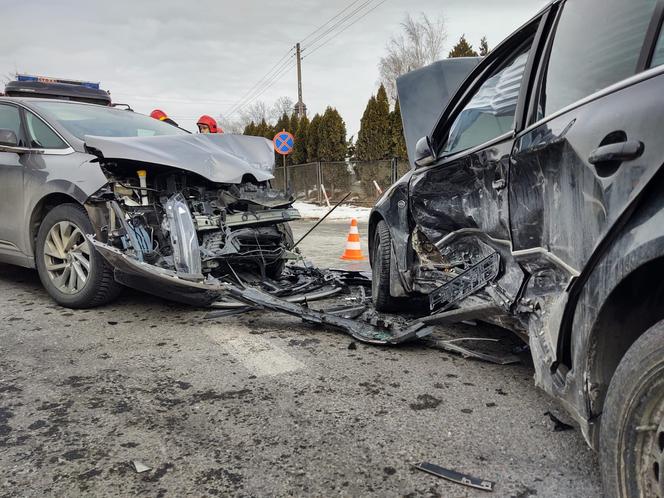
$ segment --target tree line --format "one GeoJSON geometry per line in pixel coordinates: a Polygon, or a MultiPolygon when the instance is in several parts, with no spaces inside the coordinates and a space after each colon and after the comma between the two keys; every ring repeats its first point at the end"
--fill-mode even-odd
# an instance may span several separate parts
{"type": "MultiPolygon", "coordinates": [[[[287,157],[286,164],[301,164],[314,162],[377,161],[392,159],[408,160],[400,106],[394,82],[399,75],[441,59],[443,44],[446,37],[443,20],[431,21],[423,14],[421,19],[413,19],[408,15],[402,25],[404,34],[392,38],[387,47],[388,53],[379,63],[381,83],[376,94],[371,96],[365,108],[356,142],[353,137],[347,139],[346,124],[338,111],[330,105],[322,114],[315,114],[311,120],[306,116],[300,119],[295,113],[289,115],[286,109],[292,109],[292,101],[285,98],[274,107],[283,110],[281,117],[273,123],[266,118],[266,108],[257,109],[256,116],[243,130],[245,135],[261,136],[272,140],[277,133],[284,130],[293,134],[295,138],[294,152],[287,157]]],[[[482,37],[477,52],[463,34],[448,53],[447,58],[487,56],[489,48],[486,37],[482,37]]],[[[368,166],[362,175],[368,181],[374,173],[368,166]]],[[[277,155],[278,165],[283,160],[277,155]]]]}

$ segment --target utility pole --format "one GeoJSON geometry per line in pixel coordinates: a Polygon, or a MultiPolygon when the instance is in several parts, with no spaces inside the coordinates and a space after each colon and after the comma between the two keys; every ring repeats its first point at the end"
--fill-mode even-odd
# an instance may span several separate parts
{"type": "Polygon", "coordinates": [[[298,101],[296,105],[297,113],[299,119],[306,116],[306,106],[303,101],[302,82],[301,59],[301,47],[299,41],[296,45],[297,65],[298,91],[298,101]]]}

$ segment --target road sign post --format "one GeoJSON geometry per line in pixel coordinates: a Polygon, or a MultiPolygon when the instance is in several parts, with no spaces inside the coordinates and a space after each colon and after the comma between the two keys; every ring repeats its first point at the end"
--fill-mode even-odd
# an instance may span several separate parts
{"type": "Polygon", "coordinates": [[[276,134],[273,140],[273,144],[275,152],[283,156],[284,178],[285,190],[288,190],[289,185],[288,178],[288,172],[286,164],[286,156],[293,152],[295,141],[294,135],[284,130],[276,134]]]}

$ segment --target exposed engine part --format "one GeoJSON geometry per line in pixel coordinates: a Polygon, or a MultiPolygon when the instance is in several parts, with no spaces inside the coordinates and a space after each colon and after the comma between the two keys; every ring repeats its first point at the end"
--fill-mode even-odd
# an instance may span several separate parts
{"type": "Polygon", "coordinates": [[[112,207],[107,217],[110,221],[109,242],[139,260],[167,269],[176,271],[179,277],[192,280],[201,280],[208,274],[218,277],[232,272],[231,265],[238,271],[246,269],[263,274],[267,267],[277,265],[280,260],[291,257],[292,237],[288,237],[280,228],[283,224],[300,218],[299,212],[291,206],[293,199],[283,192],[273,190],[267,182],[248,181],[240,185],[214,184],[196,175],[158,167],[137,169],[135,164],[106,162],[104,166],[110,181],[105,197],[106,201],[112,200],[112,207]]]}
{"type": "Polygon", "coordinates": [[[179,277],[193,280],[203,278],[199,243],[193,219],[191,213],[184,197],[178,193],[170,198],[165,204],[166,214],[168,221],[168,226],[173,252],[175,266],[179,277]]]}

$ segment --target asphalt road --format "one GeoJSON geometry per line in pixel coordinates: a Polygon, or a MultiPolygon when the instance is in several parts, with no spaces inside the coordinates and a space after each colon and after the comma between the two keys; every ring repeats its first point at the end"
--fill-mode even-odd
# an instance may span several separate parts
{"type": "MultiPolygon", "coordinates": [[[[47,298],[34,271],[0,265],[0,497],[8,496],[293,496],[446,496],[591,497],[600,495],[596,460],[577,429],[557,433],[545,413],[556,406],[533,386],[531,365],[499,366],[468,360],[417,343],[395,349],[355,344],[343,334],[302,324],[295,318],[268,313],[252,313],[208,322],[203,312],[127,290],[115,304],[95,310],[75,311],[57,307],[47,298]],[[473,490],[412,469],[413,462],[428,461],[497,482],[494,494],[473,490]],[[138,475],[129,462],[137,460],[153,469],[138,475]]],[[[343,248],[347,224],[327,224],[302,247],[318,263],[335,264],[343,248]]],[[[503,333],[486,326],[463,326],[439,330],[444,335],[503,333]]],[[[310,224],[300,222],[294,232],[303,233],[310,224]]]]}

